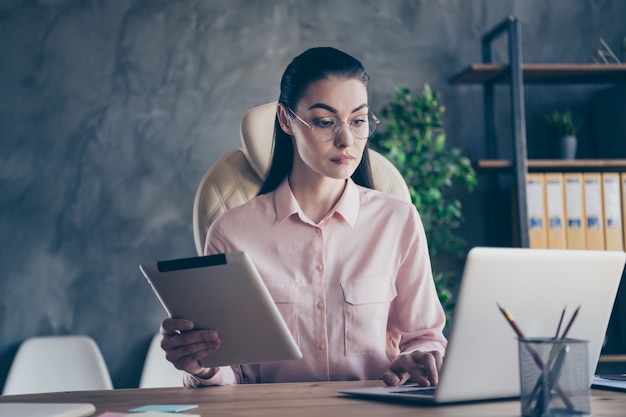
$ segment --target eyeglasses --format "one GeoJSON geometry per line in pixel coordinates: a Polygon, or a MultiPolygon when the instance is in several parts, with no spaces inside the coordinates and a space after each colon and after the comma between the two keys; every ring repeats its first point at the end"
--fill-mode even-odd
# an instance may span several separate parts
{"type": "Polygon", "coordinates": [[[357,139],[364,140],[369,138],[374,132],[378,123],[380,123],[379,119],[375,116],[373,112],[355,117],[355,118],[346,122],[341,122],[337,117],[323,117],[315,119],[312,125],[306,122],[291,109],[288,109],[290,113],[294,115],[297,119],[312,130],[313,134],[318,141],[325,142],[331,141],[337,137],[341,131],[344,123],[347,123],[353,136],[357,139]]]}

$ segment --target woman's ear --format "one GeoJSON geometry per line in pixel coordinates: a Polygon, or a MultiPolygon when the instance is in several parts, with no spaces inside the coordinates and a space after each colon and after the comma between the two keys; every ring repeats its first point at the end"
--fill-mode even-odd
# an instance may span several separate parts
{"type": "Polygon", "coordinates": [[[278,103],[277,110],[277,115],[281,129],[288,135],[293,135],[293,131],[291,125],[292,120],[289,114],[289,110],[281,103],[278,103]]]}

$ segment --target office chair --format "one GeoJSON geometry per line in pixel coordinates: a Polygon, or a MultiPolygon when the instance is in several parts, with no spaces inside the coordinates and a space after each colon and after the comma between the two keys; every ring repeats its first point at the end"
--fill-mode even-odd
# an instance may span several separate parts
{"type": "Polygon", "coordinates": [[[27,339],[22,342],[11,365],[3,390],[3,395],[25,394],[51,392],[113,389],[112,383],[108,369],[100,350],[95,341],[87,335],[66,335],[64,336],[54,336],[32,337],[27,339]]]}
{"type": "Polygon", "coordinates": [[[184,372],[177,369],[169,362],[165,358],[165,352],[160,348],[161,334],[157,332],[152,338],[146,356],[139,384],[139,388],[179,387],[183,387],[183,376],[184,372]]]}
{"type": "MultiPolygon", "coordinates": [[[[277,102],[271,102],[249,110],[243,115],[240,126],[240,134],[242,142],[242,148],[233,149],[221,157],[204,175],[196,191],[193,209],[193,229],[195,245],[198,255],[202,255],[207,232],[212,222],[225,211],[242,204],[255,196],[259,189],[270,161],[273,142],[273,133],[277,102]]],[[[404,179],[395,166],[379,153],[370,149],[369,154],[374,185],[377,190],[399,196],[407,201],[411,201],[409,190],[404,179]]]]}

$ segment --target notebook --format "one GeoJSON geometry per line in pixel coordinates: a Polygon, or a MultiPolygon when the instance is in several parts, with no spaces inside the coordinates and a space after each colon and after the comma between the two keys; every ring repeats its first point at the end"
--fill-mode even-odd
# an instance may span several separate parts
{"type": "Polygon", "coordinates": [[[139,266],[142,272],[170,317],[184,318],[192,320],[198,329],[214,329],[219,332],[221,340],[220,349],[200,360],[204,367],[257,363],[271,361],[300,359],[302,355],[268,290],[248,255],[244,251],[231,253],[145,263],[139,266]]]}
{"type": "Polygon", "coordinates": [[[499,310],[498,303],[512,314],[526,337],[554,337],[563,308],[567,306],[566,321],[577,307],[581,307],[568,335],[570,338],[588,340],[589,368],[589,385],[593,378],[626,259],[626,253],[619,251],[584,251],[544,249],[498,248],[477,247],[470,250],[467,258],[449,336],[449,342],[436,389],[424,390],[413,386],[368,388],[343,390],[343,394],[372,398],[396,398],[409,401],[443,403],[499,399],[519,397],[519,381],[517,336],[499,310]]]}
{"type": "Polygon", "coordinates": [[[37,403],[15,402],[8,402],[6,403],[0,403],[0,416],[39,417],[82,417],[91,416],[96,410],[94,405],[89,403],[37,403]]]}
{"type": "Polygon", "coordinates": [[[609,374],[607,375],[598,375],[594,376],[592,383],[592,388],[626,392],[626,374],[609,374]]]}

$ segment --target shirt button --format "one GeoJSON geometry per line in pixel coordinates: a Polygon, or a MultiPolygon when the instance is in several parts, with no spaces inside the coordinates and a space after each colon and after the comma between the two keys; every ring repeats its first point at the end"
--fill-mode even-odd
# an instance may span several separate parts
{"type": "Polygon", "coordinates": [[[319,264],[316,266],[316,269],[321,272],[323,269],[323,265],[319,264]]]}
{"type": "Polygon", "coordinates": [[[319,346],[319,350],[322,351],[324,351],[326,349],[326,345],[324,344],[320,344],[319,346]]]}
{"type": "Polygon", "coordinates": [[[316,234],[320,234],[321,233],[321,229],[317,228],[316,227],[315,232],[316,234]]]}
{"type": "Polygon", "coordinates": [[[324,305],[323,302],[319,302],[318,301],[317,306],[318,309],[322,309],[324,305]]]}

